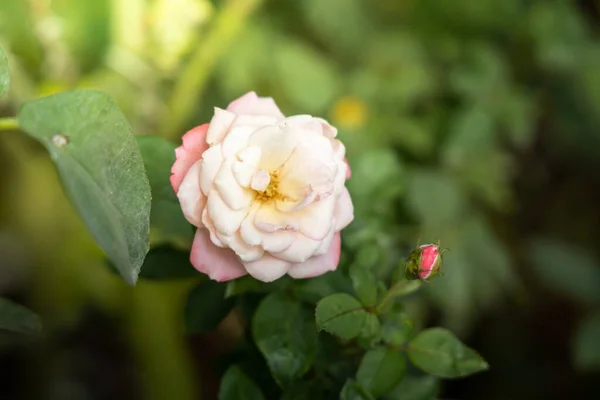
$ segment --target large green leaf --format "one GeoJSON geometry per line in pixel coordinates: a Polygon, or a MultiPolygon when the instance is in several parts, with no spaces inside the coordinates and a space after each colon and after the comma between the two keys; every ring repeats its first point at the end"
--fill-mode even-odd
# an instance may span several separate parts
{"type": "Polygon", "coordinates": [[[184,318],[186,330],[192,333],[205,333],[215,328],[229,313],[234,305],[234,299],[231,298],[225,299],[226,284],[213,281],[205,281],[196,286],[189,294],[184,312],[184,318]]]}
{"type": "Polygon", "coordinates": [[[38,316],[27,308],[6,299],[0,298],[0,331],[4,330],[15,333],[30,335],[36,334],[41,331],[41,323],[38,316]]]}
{"type": "Polygon", "coordinates": [[[18,115],[19,123],[22,129],[43,144],[49,152],[58,169],[65,189],[96,241],[116,266],[127,283],[134,285],[149,247],[150,187],[139,150],[128,123],[118,107],[108,95],[88,90],[78,90],[58,94],[25,103],[18,115]]]}
{"type": "Polygon", "coordinates": [[[301,377],[308,371],[314,360],[317,349],[317,335],[311,313],[299,302],[279,292],[271,294],[264,299],[259,306],[252,321],[252,331],[255,342],[266,359],[272,375],[278,384],[284,387],[301,377]]]}
{"type": "Polygon", "coordinates": [[[364,356],[357,371],[357,380],[360,385],[375,397],[379,397],[391,391],[402,379],[406,370],[406,362],[402,355],[397,351],[390,349],[380,347],[367,352],[364,356]]]}
{"type": "Polygon", "coordinates": [[[278,78],[277,83],[293,102],[301,109],[308,113],[319,114],[324,112],[329,104],[333,101],[338,94],[341,86],[339,75],[329,58],[324,57],[309,47],[299,42],[289,40],[283,42],[273,54],[273,65],[275,73],[278,78]]]}
{"type": "Polygon", "coordinates": [[[600,371],[600,312],[595,313],[585,319],[578,328],[575,333],[573,343],[573,360],[576,367],[582,371],[600,371]]]}
{"type": "Polygon", "coordinates": [[[488,369],[488,364],[479,354],[472,349],[466,346],[448,330],[441,328],[431,328],[422,332],[411,341],[408,346],[408,355],[412,363],[427,373],[444,378],[455,378],[467,376],[488,369]]]}
{"type": "Polygon", "coordinates": [[[434,400],[438,399],[438,393],[440,390],[440,379],[429,375],[416,376],[412,375],[407,375],[402,380],[395,388],[384,397],[385,400],[434,400]]]}
{"type": "Polygon", "coordinates": [[[240,368],[234,365],[228,368],[221,381],[218,400],[262,400],[265,398],[260,390],[260,388],[245,375],[240,368]]]}
{"type": "Polygon", "coordinates": [[[531,264],[538,277],[539,281],[551,289],[585,302],[600,302],[600,267],[597,261],[590,252],[582,248],[559,241],[545,238],[540,238],[532,240],[528,247],[531,264]]]}
{"type": "Polygon", "coordinates": [[[345,293],[337,293],[324,298],[317,305],[315,312],[317,328],[324,330],[337,336],[343,339],[350,339],[359,335],[366,320],[368,314],[360,302],[355,298],[345,293]]]}
{"type": "Polygon", "coordinates": [[[171,168],[175,160],[175,144],[158,137],[144,136],[136,138],[141,153],[150,184],[152,195],[152,202],[150,219],[153,242],[168,242],[185,246],[190,245],[193,237],[193,229],[183,215],[179,202],[170,184],[171,168]]]}
{"type": "Polygon", "coordinates": [[[0,97],[3,97],[6,92],[8,91],[10,83],[10,77],[9,72],[8,61],[5,54],[0,47],[0,97]]]}

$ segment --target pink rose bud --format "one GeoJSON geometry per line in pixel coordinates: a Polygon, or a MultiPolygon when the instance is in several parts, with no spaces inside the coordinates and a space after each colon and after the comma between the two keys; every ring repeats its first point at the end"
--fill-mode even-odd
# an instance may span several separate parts
{"type": "Polygon", "coordinates": [[[426,244],[418,247],[410,254],[405,263],[405,275],[406,279],[413,280],[418,279],[427,281],[435,276],[439,273],[442,263],[442,254],[444,250],[440,249],[439,244],[426,244]]]}
{"type": "Polygon", "coordinates": [[[200,271],[216,281],[227,281],[248,274],[259,280],[267,282],[275,280],[286,274],[296,278],[314,277],[336,269],[339,262],[341,242],[339,232],[353,220],[353,204],[344,182],[351,176],[343,144],[336,139],[337,129],[324,120],[307,115],[284,117],[272,98],[262,98],[251,92],[232,102],[225,110],[216,108],[211,122],[192,129],[183,136],[183,145],[176,150],[176,161],[172,168],[171,182],[187,220],[198,228],[191,251],[191,263],[200,271]]]}

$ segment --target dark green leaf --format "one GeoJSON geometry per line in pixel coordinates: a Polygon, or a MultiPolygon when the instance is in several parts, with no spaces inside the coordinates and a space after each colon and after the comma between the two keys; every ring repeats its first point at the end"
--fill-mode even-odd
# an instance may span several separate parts
{"type": "Polygon", "coordinates": [[[600,370],[600,312],[586,318],[577,329],[574,337],[573,346],[573,353],[574,363],[577,368],[582,371],[596,371],[600,370]]]}
{"type": "Polygon", "coordinates": [[[352,380],[348,380],[343,387],[340,396],[340,400],[374,400],[374,397],[368,393],[356,382],[352,380]]]}
{"type": "Polygon", "coordinates": [[[127,121],[117,106],[110,97],[99,92],[87,90],[75,90],[27,102],[20,111],[18,117],[21,128],[44,145],[58,168],[64,187],[96,241],[116,266],[127,283],[134,285],[149,247],[150,188],[140,153],[127,121]]]}
{"type": "Polygon", "coordinates": [[[357,381],[363,388],[375,397],[379,397],[391,391],[402,379],[405,373],[406,367],[406,363],[402,355],[397,351],[385,348],[377,348],[366,353],[363,358],[359,366],[357,373],[357,381]]]}
{"type": "Polygon", "coordinates": [[[34,335],[40,333],[41,329],[42,329],[40,320],[38,316],[27,308],[6,299],[0,298],[0,330],[4,330],[10,332],[28,335],[34,335]]]}
{"type": "Polygon", "coordinates": [[[361,331],[359,334],[359,342],[362,346],[366,348],[370,348],[380,340],[381,324],[378,316],[371,313],[367,313],[366,317],[363,324],[361,331]]]}
{"type": "Polygon", "coordinates": [[[584,249],[555,240],[545,239],[536,239],[529,245],[530,257],[534,269],[538,276],[539,280],[550,288],[586,302],[600,302],[600,267],[592,255],[584,249]]]}
{"type": "Polygon", "coordinates": [[[262,282],[248,275],[229,281],[227,285],[225,296],[227,298],[247,293],[269,293],[274,291],[283,289],[289,282],[289,277],[285,276],[273,282],[262,282]]]}
{"type": "Polygon", "coordinates": [[[178,250],[169,246],[160,246],[150,250],[142,266],[139,276],[140,278],[154,280],[179,279],[197,277],[203,276],[194,268],[190,262],[190,256],[189,251],[178,250]]]}
{"type": "Polygon", "coordinates": [[[419,376],[407,375],[402,380],[393,390],[384,397],[385,400],[437,400],[440,386],[439,378],[427,375],[419,376]]]}
{"type": "Polygon", "coordinates": [[[403,313],[395,313],[390,315],[386,315],[382,317],[381,337],[387,343],[393,346],[399,346],[411,339],[414,329],[413,323],[407,315],[403,313]]]}
{"type": "Polygon", "coordinates": [[[0,50],[0,98],[4,96],[7,91],[8,91],[10,83],[10,74],[7,57],[1,47],[0,50]]]}
{"type": "Polygon", "coordinates": [[[264,299],[259,306],[252,321],[252,331],[255,342],[266,359],[274,379],[280,386],[284,387],[303,376],[310,368],[314,360],[317,349],[317,336],[311,314],[299,301],[290,298],[282,293],[278,292],[271,294],[264,299]]]}
{"type": "Polygon", "coordinates": [[[479,354],[472,349],[466,346],[448,330],[441,328],[431,328],[420,333],[409,343],[408,350],[408,355],[412,363],[427,373],[444,378],[455,378],[467,376],[477,372],[483,371],[488,369],[488,364],[479,354]]]}
{"type": "Polygon", "coordinates": [[[330,272],[315,278],[295,281],[293,286],[294,294],[301,300],[311,304],[315,304],[324,297],[325,297],[338,292],[352,292],[352,283],[348,277],[340,271],[339,271],[330,272]]]}
{"type": "Polygon", "coordinates": [[[373,273],[362,265],[355,264],[350,267],[349,275],[352,281],[355,293],[362,303],[366,306],[371,306],[375,304],[377,300],[378,288],[376,279],[373,273]]]}
{"type": "Polygon", "coordinates": [[[175,159],[175,144],[158,137],[143,136],[137,138],[138,144],[149,181],[152,195],[151,213],[150,218],[153,242],[170,242],[177,245],[190,246],[193,236],[193,230],[191,225],[184,217],[178,200],[170,183],[170,171],[175,159]]]}
{"type": "Polygon", "coordinates": [[[337,336],[343,339],[350,339],[359,335],[365,321],[367,314],[360,302],[356,298],[344,293],[337,293],[324,298],[317,304],[316,311],[316,323],[319,330],[324,330],[337,336]]]}
{"type": "Polygon", "coordinates": [[[191,333],[205,333],[215,328],[229,313],[234,305],[233,299],[225,299],[226,284],[213,281],[206,281],[193,288],[189,294],[185,308],[184,315],[186,330],[191,333]]]}
{"type": "Polygon", "coordinates": [[[245,375],[239,367],[234,365],[228,368],[221,381],[219,392],[219,400],[261,400],[265,398],[258,386],[245,375]]]}

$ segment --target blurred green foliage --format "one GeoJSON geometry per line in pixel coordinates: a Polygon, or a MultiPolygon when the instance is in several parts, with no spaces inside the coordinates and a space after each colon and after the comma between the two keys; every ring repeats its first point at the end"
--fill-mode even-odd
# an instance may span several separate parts
{"type": "MultiPolygon", "coordinates": [[[[176,142],[185,130],[208,120],[214,106],[222,106],[250,89],[276,98],[285,114],[309,113],[327,118],[339,128],[354,174],[348,183],[356,209],[354,222],[344,233],[344,250],[377,277],[389,275],[416,244],[438,240],[450,250],[444,264],[445,277],[428,285],[425,296],[414,296],[405,306],[419,327],[434,319],[464,337],[474,332],[483,319],[508,303],[517,311],[551,292],[583,316],[580,329],[572,334],[573,361],[584,370],[597,369],[598,340],[594,340],[600,296],[597,227],[600,220],[596,190],[600,181],[600,41],[598,37],[600,6],[597,1],[553,0],[305,0],[301,1],[209,0],[3,0],[0,5],[0,45],[6,52],[11,72],[9,95],[0,101],[1,114],[12,116],[24,101],[68,89],[91,88],[109,93],[124,112],[136,135],[158,135],[176,142]]],[[[147,398],[161,398],[161,393],[190,399],[195,389],[187,355],[174,314],[199,278],[162,287],[149,285],[134,293],[103,267],[102,255],[65,198],[47,156],[31,142],[0,131],[0,227],[29,250],[0,263],[0,295],[18,293],[40,313],[51,332],[74,326],[86,316],[82,304],[93,304],[121,320],[136,359],[144,365],[147,398]],[[7,264],[32,273],[18,275],[7,264]],[[155,317],[167,321],[155,330],[155,317]]],[[[326,276],[303,284],[300,293],[309,303],[352,286],[352,282],[332,282],[326,276]]],[[[172,237],[175,244],[189,240],[179,224],[152,233],[172,237]]],[[[354,287],[361,301],[370,301],[373,287],[354,287]]],[[[407,399],[411,390],[396,388],[387,398],[407,399]]],[[[48,353],[50,367],[62,362],[48,353]]],[[[512,399],[523,393],[503,392],[512,399]]],[[[227,376],[244,373],[232,369],[227,376]]],[[[399,386],[411,387],[407,378],[399,386]]],[[[430,380],[433,393],[438,381],[430,380]]]]}

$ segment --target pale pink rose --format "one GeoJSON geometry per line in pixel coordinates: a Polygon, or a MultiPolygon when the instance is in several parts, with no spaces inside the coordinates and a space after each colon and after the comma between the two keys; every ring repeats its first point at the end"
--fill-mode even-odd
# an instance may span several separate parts
{"type": "Polygon", "coordinates": [[[216,281],[227,281],[248,274],[259,280],[267,282],[275,280],[286,274],[296,278],[314,277],[336,269],[339,261],[341,241],[339,232],[353,220],[353,205],[344,181],[350,177],[350,169],[345,160],[345,147],[335,137],[338,131],[322,119],[304,115],[285,117],[271,98],[258,97],[253,91],[230,103],[226,110],[216,108],[212,121],[191,130],[183,136],[183,145],[176,150],[177,159],[172,168],[171,183],[178,197],[184,214],[190,223],[198,227],[191,252],[191,262],[200,271],[216,281]]]}

